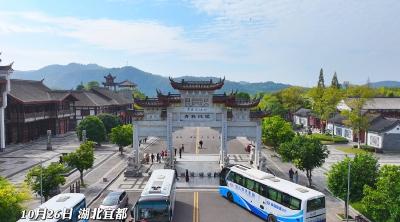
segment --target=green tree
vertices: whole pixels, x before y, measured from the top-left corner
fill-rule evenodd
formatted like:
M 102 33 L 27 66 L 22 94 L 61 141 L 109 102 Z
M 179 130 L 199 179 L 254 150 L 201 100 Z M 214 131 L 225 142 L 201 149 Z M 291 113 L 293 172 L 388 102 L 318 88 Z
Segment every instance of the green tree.
M 291 118 L 292 118 L 292 116 L 299 108 L 304 107 L 305 101 L 303 97 L 304 90 L 302 88 L 298 87 L 290 87 L 282 90 L 279 94 L 281 100 L 284 107 L 284 108 L 288 110 Z
M 29 185 L 33 191 L 44 197 L 45 200 L 47 201 L 49 197 L 59 193 L 59 185 L 65 184 L 65 179 L 64 175 L 63 175 L 66 171 L 63 165 L 58 163 L 51 163 L 48 167 L 43 167 L 39 165 L 34 167 L 35 168 L 30 169 L 26 176 L 25 180 Z M 42 182 L 42 189 L 43 193 L 41 193 L 41 180 Z
M 138 89 L 136 88 L 134 88 L 132 93 L 134 98 L 139 99 L 145 99 L 146 97 L 146 95 Z
M 326 146 L 321 144 L 319 140 L 312 138 L 304 136 L 296 136 L 290 141 L 281 144 L 279 149 L 279 153 L 281 156 L 283 161 L 291 162 L 299 169 L 306 172 L 309 187 L 313 186 L 312 185 L 312 172 L 314 168 L 321 167 L 325 161 L 328 156 L 329 152 Z
M 284 117 L 284 116 L 287 112 L 280 101 L 277 96 L 270 94 L 264 94 L 258 106 L 261 109 L 266 111 L 272 116 L 279 116 Z
M 68 165 L 77 169 L 80 173 L 80 177 L 82 185 L 84 185 L 83 175 L 83 171 L 93 167 L 94 159 L 94 144 L 91 140 L 81 144 L 79 148 L 73 152 L 69 153 L 68 155 L 64 157 L 64 159 Z
M 321 88 L 325 88 L 324 77 L 323 70 L 321 67 L 320 71 L 318 83 L 317 87 Z
M 99 82 L 95 81 L 89 81 L 86 85 L 85 87 L 87 91 L 88 90 L 89 90 L 95 87 L 99 87 L 100 86 Z
M 370 217 L 377 222 L 396 222 L 400 221 L 400 166 L 390 165 L 384 165 L 380 170 L 378 178 L 377 177 L 376 187 L 367 185 L 364 188 L 364 196 L 362 200 L 362 205 L 365 210 Z
M 295 134 L 291 127 L 290 123 L 287 122 L 282 118 L 278 116 L 274 116 L 272 117 L 268 117 L 263 119 L 262 124 L 262 138 L 264 143 L 266 144 L 270 144 L 276 152 L 280 144 L 284 142 L 289 141 L 293 138 Z
M 84 84 L 81 82 L 78 86 L 77 84 L 76 90 L 84 90 L 85 88 Z
M 88 140 L 93 141 L 99 143 L 105 141 L 106 131 L 105 127 L 103 123 L 98 116 L 87 116 L 81 121 L 77 127 L 77 134 L 80 140 L 82 140 L 82 130 L 86 130 L 86 136 Z
M 336 196 L 347 202 L 347 194 L 348 172 L 348 164 L 350 163 L 351 167 L 350 174 L 350 201 L 358 201 L 362 198 L 363 194 L 363 187 L 366 185 L 374 186 L 378 173 L 379 164 L 376 158 L 370 154 L 358 154 L 352 159 L 347 157 L 343 160 L 334 164 L 328 173 L 327 178 L 328 187 L 331 192 Z
M 331 118 L 334 113 L 335 113 L 337 109 L 337 105 L 342 98 L 342 92 L 339 90 L 333 87 L 325 88 L 315 87 L 310 90 L 308 94 L 310 97 L 312 101 L 312 109 L 315 114 L 321 119 L 321 131 L 324 132 L 324 126 L 323 124 L 327 122 L 329 118 Z
M 22 203 L 25 201 L 30 199 L 31 197 L 28 187 L 24 184 L 18 188 L 4 178 L 0 177 L 0 215 L 1 221 L 8 222 L 15 222 L 21 217 L 21 213 L 23 209 Z
M 106 131 L 107 134 L 111 132 L 111 129 L 117 126 L 121 125 L 121 121 L 118 117 L 118 116 L 107 113 L 102 113 L 98 115 L 99 118 L 103 123 L 105 127 Z
M 351 98 L 346 101 L 351 110 L 342 110 L 342 115 L 346 117 L 344 124 L 352 128 L 353 132 L 358 135 L 358 145 L 359 149 L 362 141 L 360 140 L 362 131 L 368 130 L 368 116 L 363 114 L 363 108 L 365 104 L 369 99 L 375 95 L 375 91 L 367 86 L 354 86 L 347 89 L 347 96 Z
M 332 79 L 331 83 L 331 87 L 336 89 L 340 89 L 341 87 L 337 77 L 337 73 L 335 72 Z
M 236 98 L 240 100 L 250 100 L 250 95 L 248 93 L 244 92 L 239 92 L 236 94 Z
M 131 123 L 126 125 L 122 125 L 112 128 L 111 132 L 109 136 L 109 137 L 112 143 L 116 144 L 119 146 L 119 150 L 121 153 L 122 156 L 123 152 L 123 147 L 132 144 L 133 140 L 133 131 Z

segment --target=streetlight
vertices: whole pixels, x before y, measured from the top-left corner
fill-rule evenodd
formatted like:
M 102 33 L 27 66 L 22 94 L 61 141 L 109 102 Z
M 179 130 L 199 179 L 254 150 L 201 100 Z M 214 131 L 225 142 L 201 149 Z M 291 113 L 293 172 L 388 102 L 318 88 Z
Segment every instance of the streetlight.
M 43 195 L 43 184 L 42 186 L 43 180 L 43 171 L 42 173 L 43 169 L 42 171 L 43 167 L 43 161 L 44 160 L 40 159 L 40 167 L 41 165 L 40 170 L 40 200 L 42 205 L 43 201 L 43 197 L 42 199 Z

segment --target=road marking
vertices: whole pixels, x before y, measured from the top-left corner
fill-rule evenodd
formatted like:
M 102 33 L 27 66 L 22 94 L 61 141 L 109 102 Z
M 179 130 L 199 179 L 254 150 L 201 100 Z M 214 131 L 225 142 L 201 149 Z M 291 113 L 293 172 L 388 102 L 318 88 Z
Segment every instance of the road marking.
M 199 145 L 199 127 L 196 127 L 196 135 L 195 146 L 196 150 L 195 148 L 196 151 L 196 154 L 199 154 L 198 143 Z
M 198 192 L 194 192 L 193 195 L 194 195 L 193 206 L 193 222 L 199 222 L 199 212 L 198 197 Z

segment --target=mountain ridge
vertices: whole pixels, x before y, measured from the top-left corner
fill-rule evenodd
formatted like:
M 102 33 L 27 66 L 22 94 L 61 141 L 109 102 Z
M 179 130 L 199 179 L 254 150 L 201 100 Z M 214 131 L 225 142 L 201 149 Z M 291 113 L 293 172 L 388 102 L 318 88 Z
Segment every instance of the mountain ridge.
M 160 89 L 163 93 L 176 92 L 170 85 L 168 77 L 144 71 L 132 66 L 126 66 L 118 68 L 108 68 L 100 66 L 96 64 L 87 64 L 71 63 L 66 65 L 60 65 L 56 64 L 43 67 L 37 70 L 21 71 L 15 70 L 12 78 L 36 80 L 40 80 L 44 79 L 45 84 L 54 89 L 73 89 L 82 82 L 86 83 L 90 81 L 97 81 L 101 84 L 104 80 L 103 76 L 107 75 L 109 73 L 117 77 L 115 82 L 121 82 L 125 80 L 129 80 L 137 84 L 139 89 L 147 95 L 152 96 L 156 96 L 156 89 Z M 228 80 L 226 79 L 223 88 L 216 92 L 226 92 L 238 90 L 252 94 L 259 92 L 272 92 L 281 90 L 290 86 L 289 84 L 277 83 L 271 81 L 252 83 L 244 81 L 237 82 Z M 219 78 L 207 76 L 203 77 L 198 77 L 185 75 L 173 79 L 202 80 L 207 80 L 212 79 L 216 82 Z

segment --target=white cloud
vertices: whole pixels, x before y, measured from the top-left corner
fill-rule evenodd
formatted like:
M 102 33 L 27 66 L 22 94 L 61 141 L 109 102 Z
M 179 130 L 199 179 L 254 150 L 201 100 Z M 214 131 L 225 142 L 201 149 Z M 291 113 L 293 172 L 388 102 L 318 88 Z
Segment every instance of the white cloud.
M 157 53 L 162 54 L 174 54 L 193 59 L 200 59 L 205 60 L 219 58 L 223 57 L 224 52 L 222 47 L 210 41 L 193 41 L 185 37 L 185 30 L 177 26 L 167 26 L 155 21 L 126 21 L 107 19 L 82 19 L 74 17 L 54 17 L 36 12 L 0 12 L 0 33 L 6 34 L 19 33 L 43 33 L 60 37 L 66 37 L 78 40 L 86 44 L 97 46 L 103 49 L 120 50 L 125 51 L 133 55 Z

